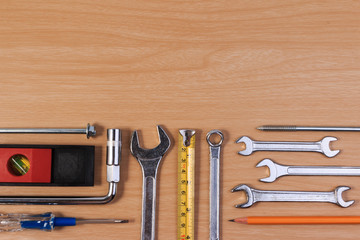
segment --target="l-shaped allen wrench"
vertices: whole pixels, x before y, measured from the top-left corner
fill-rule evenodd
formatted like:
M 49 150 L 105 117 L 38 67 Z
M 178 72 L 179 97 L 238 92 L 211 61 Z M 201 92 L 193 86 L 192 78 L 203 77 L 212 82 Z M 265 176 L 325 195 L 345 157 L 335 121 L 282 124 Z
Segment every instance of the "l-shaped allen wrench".
M 110 202 L 114 199 L 117 192 L 117 185 L 120 180 L 120 171 L 121 149 L 121 129 L 108 129 L 107 132 L 107 181 L 109 184 L 108 193 L 103 196 L 0 196 L 0 204 L 14 204 L 41 205 L 67 205 L 90 204 L 105 204 Z

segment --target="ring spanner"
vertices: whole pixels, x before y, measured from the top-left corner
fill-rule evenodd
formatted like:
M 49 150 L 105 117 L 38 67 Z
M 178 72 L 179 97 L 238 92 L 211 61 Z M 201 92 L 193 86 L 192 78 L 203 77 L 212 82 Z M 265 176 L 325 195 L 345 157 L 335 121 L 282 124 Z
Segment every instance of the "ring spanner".
M 158 130 L 159 140 L 160 142 L 158 146 L 152 149 L 144 149 L 140 147 L 139 142 L 137 131 L 134 131 L 131 139 L 130 148 L 132 154 L 138 161 L 142 169 L 143 177 L 143 184 L 142 207 L 142 219 L 141 240 L 155 240 L 155 223 L 156 217 L 155 213 L 156 205 L 156 179 L 158 167 L 161 160 L 163 156 L 169 148 L 171 143 L 169 137 L 161 127 L 157 126 Z
M 267 182 L 273 182 L 279 177 L 288 175 L 291 176 L 360 176 L 360 167 L 354 167 L 332 166 L 287 166 L 278 164 L 274 162 L 270 159 L 264 159 L 258 163 L 256 167 L 268 166 L 270 174 L 267 178 L 260 179 L 260 181 Z
M 246 156 L 251 154 L 256 151 L 279 151 L 302 152 L 318 152 L 323 154 L 328 157 L 333 157 L 337 155 L 341 150 L 330 150 L 330 142 L 337 140 L 337 138 L 333 137 L 326 137 L 321 140 L 317 142 L 276 142 L 254 141 L 247 136 L 243 136 L 236 141 L 236 143 L 244 143 L 246 148 L 244 150 L 237 152 L 241 155 L 245 155 Z
M 342 197 L 343 192 L 351 188 L 346 186 L 341 186 L 337 187 L 334 191 L 330 192 L 312 192 L 308 191 L 304 192 L 294 191 L 270 191 L 260 190 L 254 189 L 248 186 L 243 184 L 244 185 L 239 185 L 232 189 L 232 192 L 243 191 L 247 194 L 247 202 L 243 204 L 239 204 L 234 207 L 241 208 L 246 208 L 251 206 L 257 202 L 327 202 L 336 204 L 342 207 L 348 207 L 354 203 L 354 201 L 349 201 L 345 202 Z
M 220 240 L 220 226 L 219 222 L 220 214 L 220 151 L 222 142 L 224 138 L 222 132 L 218 130 L 211 130 L 207 135 L 207 141 L 209 145 L 210 153 L 210 240 Z M 217 143 L 213 143 L 210 139 L 212 134 L 216 134 L 220 136 L 220 141 Z

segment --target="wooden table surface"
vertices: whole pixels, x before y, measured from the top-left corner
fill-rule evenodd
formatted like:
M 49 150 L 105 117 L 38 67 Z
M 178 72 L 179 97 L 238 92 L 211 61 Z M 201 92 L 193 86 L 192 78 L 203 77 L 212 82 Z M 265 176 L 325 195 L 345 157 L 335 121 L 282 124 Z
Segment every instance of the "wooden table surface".
M 111 204 L 92 206 L 0 206 L 0 212 L 15 212 L 38 213 L 50 211 L 60 215 L 87 218 L 93 217 L 130 219 L 132 223 L 120 225 L 85 225 L 60 229 L 51 233 L 33 231 L 18 233 L 0 233 L 0 239 L 140 239 L 142 176 L 139 165 L 129 152 L 130 132 L 139 128 L 143 147 L 150 148 L 157 145 L 156 125 L 161 124 L 171 135 L 171 139 L 176 142 L 178 128 L 193 128 L 197 130 L 196 169 L 196 227 L 197 239 L 208 239 L 209 158 L 205 134 L 212 129 L 221 129 L 225 135 L 222 158 L 221 195 L 221 223 L 222 239 L 356 239 L 360 233 L 360 226 L 248 226 L 227 222 L 235 217 L 267 215 L 305 216 L 312 215 L 360 215 L 360 184 L 357 177 L 285 177 L 273 183 L 262 183 L 257 180 L 267 174 L 266 168 L 254 168 L 260 160 L 267 157 L 286 165 L 360 165 L 360 133 L 296 132 L 259 132 L 255 127 L 265 124 L 332 125 L 359 125 L 360 76 L 360 3 L 355 1 L 118 1 L 52 0 L 12 1 L 4 0 L 0 5 L 0 127 L 83 127 L 89 122 L 97 125 L 99 136 L 88 141 L 84 136 L 70 135 L 1 135 L 0 144 L 89 144 L 96 145 L 95 187 L 0 187 L 1 195 L 55 195 L 59 194 L 80 195 L 102 195 L 107 191 L 105 160 L 106 150 L 106 128 L 121 128 L 123 132 L 123 145 L 119 194 Z M 332 191 L 338 185 L 347 185 L 353 188 L 344 194 L 346 199 L 357 200 L 354 205 L 345 209 L 328 203 L 260 203 L 248 209 L 235 209 L 234 204 L 245 201 L 245 194 L 229 192 L 233 187 L 243 182 L 259 189 L 278 190 Z M 174 143 L 160 166 L 158 178 L 157 240 L 175 239 L 177 203 L 177 147 Z M 259 152 L 247 157 L 238 155 L 239 146 L 233 142 L 243 134 L 259 140 L 317 141 L 328 135 L 340 138 L 331 147 L 343 150 L 333 159 L 316 153 L 279 153 Z

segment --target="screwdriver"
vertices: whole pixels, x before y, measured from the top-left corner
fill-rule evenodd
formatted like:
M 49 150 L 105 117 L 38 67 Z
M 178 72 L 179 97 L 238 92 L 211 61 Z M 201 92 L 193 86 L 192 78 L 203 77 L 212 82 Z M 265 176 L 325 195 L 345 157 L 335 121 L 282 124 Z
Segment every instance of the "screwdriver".
M 74 226 L 77 224 L 88 224 L 111 223 L 128 223 L 128 220 L 110 219 L 78 219 L 71 217 L 57 217 L 51 212 L 36 215 L 26 214 L 19 214 L 15 213 L 11 214 L 0 214 L 0 232 L 11 232 L 22 231 L 25 229 L 39 229 L 45 231 L 52 231 L 56 227 L 70 226 Z

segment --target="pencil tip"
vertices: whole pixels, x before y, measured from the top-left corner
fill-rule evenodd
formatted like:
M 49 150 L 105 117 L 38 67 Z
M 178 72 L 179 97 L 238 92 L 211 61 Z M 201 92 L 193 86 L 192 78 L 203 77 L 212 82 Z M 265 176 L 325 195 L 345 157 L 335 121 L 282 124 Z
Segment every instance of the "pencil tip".
M 233 219 L 227 221 L 234 222 L 236 221 Z

